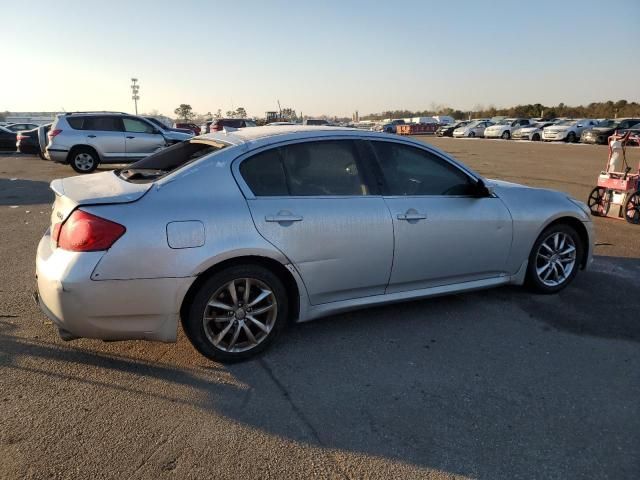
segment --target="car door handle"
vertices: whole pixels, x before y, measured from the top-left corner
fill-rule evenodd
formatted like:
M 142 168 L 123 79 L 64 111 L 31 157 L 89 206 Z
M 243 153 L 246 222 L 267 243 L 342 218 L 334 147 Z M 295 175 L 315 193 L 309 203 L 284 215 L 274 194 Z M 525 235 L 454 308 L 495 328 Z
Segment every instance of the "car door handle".
M 416 212 L 408 212 L 406 213 L 397 215 L 397 219 L 400 220 L 411 221 L 424 220 L 428 218 L 425 214 L 421 214 Z
M 127 139 L 133 139 L 136 137 L 134 136 L 126 136 Z
M 277 215 L 270 215 L 265 217 L 266 222 L 295 222 L 302 221 L 304 217 L 290 214 L 279 214 Z
M 96 135 L 89 135 L 86 137 L 91 138 L 96 138 Z

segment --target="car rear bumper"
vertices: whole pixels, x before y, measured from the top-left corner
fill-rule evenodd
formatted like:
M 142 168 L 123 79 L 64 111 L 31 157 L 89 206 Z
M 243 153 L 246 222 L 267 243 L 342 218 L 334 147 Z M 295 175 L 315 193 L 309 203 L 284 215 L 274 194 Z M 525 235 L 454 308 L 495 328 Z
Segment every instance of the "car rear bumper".
M 171 278 L 91 281 L 91 275 L 105 252 L 71 252 L 51 247 L 51 238 L 48 231 L 39 243 L 36 262 L 37 292 L 36 298 L 41 309 L 57 326 L 63 339 L 80 337 L 113 340 L 141 339 L 171 342 L 176 341 L 180 304 L 193 278 Z
M 68 154 L 68 150 L 58 149 L 51 149 L 47 148 L 45 151 L 45 157 L 50 160 L 55 162 L 62 163 L 66 163 Z

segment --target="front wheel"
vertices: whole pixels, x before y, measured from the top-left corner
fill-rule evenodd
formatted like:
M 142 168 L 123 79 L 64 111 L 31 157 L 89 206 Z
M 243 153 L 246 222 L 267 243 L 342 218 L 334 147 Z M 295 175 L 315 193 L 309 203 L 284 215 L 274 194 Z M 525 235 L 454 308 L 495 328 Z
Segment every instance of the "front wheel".
M 505 131 L 501 136 L 502 139 L 504 140 L 508 140 L 512 137 L 511 136 L 509 131 Z
M 538 133 L 534 134 L 531 138 L 532 141 L 540 141 L 541 139 L 540 134 L 536 134 Z
M 565 288 L 576 276 L 583 253 L 583 248 L 580 237 L 571 226 L 564 224 L 557 224 L 549 227 L 543 231 L 536 241 L 529 256 L 526 281 L 529 287 L 538 292 L 546 294 L 555 293 Z
M 602 187 L 595 187 L 591 192 L 589 196 L 587 204 L 590 209 L 592 215 L 596 216 L 600 216 L 604 217 L 608 214 L 610 207 L 610 197 L 609 193 L 606 188 Z
M 625 205 L 624 214 L 625 218 L 628 223 L 635 224 L 640 224 L 640 193 L 636 192 L 631 195 Z
M 274 339 L 286 323 L 288 313 L 287 293 L 284 286 L 278 277 L 266 268 L 258 265 L 240 265 L 225 269 L 213 275 L 203 284 L 195 295 L 188 311 L 187 317 L 183 319 L 183 325 L 186 335 L 197 350 L 206 357 L 220 362 L 234 362 L 247 359 L 264 350 Z
M 577 138 L 575 133 L 573 132 L 569 132 L 566 138 L 567 143 L 575 143 Z
M 475 132 L 471 131 L 468 136 L 470 138 L 476 137 L 475 136 Z

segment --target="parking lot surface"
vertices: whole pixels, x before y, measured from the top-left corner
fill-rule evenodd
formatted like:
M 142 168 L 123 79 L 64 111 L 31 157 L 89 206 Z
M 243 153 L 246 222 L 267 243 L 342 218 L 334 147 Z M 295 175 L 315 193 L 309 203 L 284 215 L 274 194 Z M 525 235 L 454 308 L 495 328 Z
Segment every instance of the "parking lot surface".
M 29 297 L 34 287 L 35 253 L 38 240 L 48 225 L 52 195 L 47 186 L 51 179 L 74 174 L 70 168 L 26 156 L 0 154 L 0 478 L 328 478 L 631 479 L 640 477 L 640 294 L 640 227 L 611 219 L 596 219 L 597 241 L 595 264 L 559 295 L 540 296 L 512 287 L 373 308 L 290 327 L 266 354 L 256 360 L 230 366 L 213 363 L 198 355 L 180 331 L 178 344 L 82 340 L 64 343 Z M 424 137 L 426 141 L 448 151 L 487 177 L 558 189 L 585 200 L 606 160 L 607 147 Z M 631 166 L 640 160 L 640 148 L 628 152 Z

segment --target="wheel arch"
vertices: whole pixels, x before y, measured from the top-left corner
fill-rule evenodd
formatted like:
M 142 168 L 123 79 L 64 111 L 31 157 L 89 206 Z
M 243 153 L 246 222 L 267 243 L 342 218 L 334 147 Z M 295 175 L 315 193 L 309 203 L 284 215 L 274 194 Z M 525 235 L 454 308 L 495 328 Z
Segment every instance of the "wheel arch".
M 589 257 L 589 251 L 591 247 L 589 234 L 583 222 L 576 217 L 568 216 L 561 216 L 561 217 L 554 219 L 542 227 L 541 233 L 548 228 L 555 225 L 563 224 L 572 227 L 578 234 L 583 247 L 583 254 L 580 260 L 580 266 L 582 270 L 587 266 L 587 262 Z
M 102 157 L 100 153 L 96 148 L 91 145 L 87 144 L 77 144 L 70 148 L 66 159 L 66 163 L 70 165 L 72 157 L 78 150 L 89 150 L 95 153 L 97 157 L 99 162 L 102 162 Z
M 229 267 L 241 265 L 259 265 L 273 272 L 282 282 L 289 294 L 288 297 L 289 321 L 296 321 L 300 312 L 300 288 L 296 279 L 292 273 L 287 267 L 277 260 L 269 257 L 256 255 L 245 255 L 226 259 L 212 265 L 198 274 L 188 289 L 182 300 L 179 311 L 181 320 L 184 320 L 187 316 L 189 305 L 200 288 L 212 275 Z

